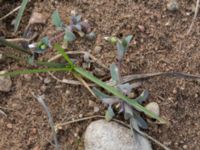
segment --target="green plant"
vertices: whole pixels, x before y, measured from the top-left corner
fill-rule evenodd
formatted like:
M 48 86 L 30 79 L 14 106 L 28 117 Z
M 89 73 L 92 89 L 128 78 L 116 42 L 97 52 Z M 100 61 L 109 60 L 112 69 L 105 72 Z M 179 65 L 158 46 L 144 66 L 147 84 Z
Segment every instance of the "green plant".
M 52 15 L 51 18 L 52 18 L 52 22 L 58 32 L 56 35 L 50 38 L 49 37 L 45 37 L 40 41 L 36 44 L 36 51 L 34 52 L 39 53 L 44 52 L 47 48 L 51 48 L 53 44 L 55 44 L 59 39 L 63 39 L 63 40 L 66 46 L 69 42 L 73 42 L 76 38 L 76 32 L 79 36 L 83 37 L 84 36 L 91 36 L 91 35 L 95 36 L 93 32 L 91 32 L 91 28 L 89 24 L 86 20 L 82 21 L 81 18 L 81 16 L 76 14 L 77 13 L 72 13 L 71 17 L 70 18 L 70 23 L 71 24 L 67 25 L 62 21 L 60 16 L 57 10 L 55 10 Z
M 165 120 L 156 115 L 152 112 L 151 112 L 137 102 L 137 100 L 128 98 L 127 96 L 123 94 L 120 90 L 114 87 L 108 85 L 104 82 L 100 80 L 87 71 L 82 68 L 77 66 L 72 62 L 68 56 L 61 47 L 57 44 L 53 47 L 55 47 L 61 55 L 64 57 L 68 64 L 67 65 L 54 63 L 42 62 L 36 61 L 35 63 L 39 66 L 46 66 L 47 68 L 24 70 L 10 72 L 3 74 L 0 75 L 1 76 L 14 76 L 22 74 L 39 73 L 43 72 L 56 71 L 68 71 L 74 74 L 78 74 L 85 78 L 86 78 L 95 83 L 110 93 L 117 97 L 122 101 L 128 104 L 136 109 L 137 111 L 142 112 L 151 117 L 157 120 L 161 123 L 166 123 Z M 8 46 L 17 47 L 12 44 L 7 42 L 1 38 L 0 39 L 0 43 L 4 44 Z
M 124 113 L 124 118 L 129 121 L 132 126 L 138 125 L 140 127 L 145 129 L 147 128 L 147 124 L 143 118 L 141 117 L 138 109 L 132 105 L 124 101 L 123 101 L 118 97 L 114 96 L 110 96 L 102 92 L 96 88 L 93 88 L 94 93 L 102 100 L 102 102 L 109 106 L 108 107 L 108 108 L 105 115 L 106 120 L 111 120 L 115 115 L 114 111 L 113 110 L 113 105 L 116 104 L 120 104 L 119 114 L 120 112 Z M 117 60 L 116 64 L 112 64 L 110 67 L 110 71 L 112 83 L 114 83 L 114 87 L 120 91 L 122 93 L 127 96 L 131 93 L 134 87 L 129 83 L 127 83 L 123 84 L 120 72 L 121 66 L 125 52 L 128 50 L 128 46 L 132 38 L 132 35 L 129 35 L 121 40 L 115 37 L 106 37 L 105 39 L 111 43 L 116 45 L 117 49 Z M 135 99 L 133 100 L 136 102 L 141 105 L 148 97 L 148 91 L 146 90 L 144 91 L 143 91 L 141 95 Z M 137 124 L 134 123 L 136 120 Z
M 21 6 L 20 10 L 19 10 L 15 21 L 14 28 L 14 32 L 16 32 L 18 30 L 20 22 L 22 17 L 27 4 L 29 0 L 23 0 L 21 4 Z

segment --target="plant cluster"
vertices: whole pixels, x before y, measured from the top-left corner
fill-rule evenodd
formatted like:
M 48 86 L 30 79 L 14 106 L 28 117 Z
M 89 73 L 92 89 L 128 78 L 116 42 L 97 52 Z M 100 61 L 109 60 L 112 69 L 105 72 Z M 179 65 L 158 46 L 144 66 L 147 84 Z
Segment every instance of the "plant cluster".
M 82 20 L 81 16 L 76 14 L 74 11 L 71 14 L 70 21 L 69 25 L 67 25 L 62 21 L 60 16 L 57 10 L 55 11 L 54 11 L 51 18 L 52 18 L 52 22 L 54 26 L 55 26 L 58 33 L 54 36 L 50 38 L 49 37 L 45 37 L 36 44 L 35 51 L 36 53 L 40 53 L 44 52 L 47 48 L 52 48 L 52 44 L 53 45 L 59 41 L 57 40 L 63 39 L 63 40 L 65 47 L 68 47 L 68 43 L 71 42 L 73 42 L 76 38 L 77 33 L 80 37 L 85 37 L 83 36 L 90 37 L 95 37 L 95 35 L 92 31 L 91 33 L 91 27 L 88 22 L 87 20 Z
M 102 92 L 96 88 L 93 88 L 94 93 L 99 97 L 104 104 L 108 105 L 108 108 L 105 115 L 106 120 L 111 120 L 115 115 L 114 111 L 113 110 L 113 105 L 118 104 L 120 105 L 120 109 L 119 109 L 118 113 L 123 113 L 126 120 L 129 120 L 131 125 L 135 127 L 135 123 L 132 121 L 136 121 L 138 126 L 145 129 L 147 128 L 147 124 L 143 118 L 141 117 L 139 112 L 133 107 L 129 104 L 123 101 L 118 97 L 112 96 L 110 96 Z M 112 83 L 114 83 L 114 87 L 121 91 L 124 95 L 129 96 L 132 91 L 135 87 L 129 83 L 122 83 L 122 80 L 120 72 L 121 64 L 123 62 L 123 58 L 125 54 L 125 53 L 128 49 L 129 44 L 132 38 L 132 35 L 129 35 L 121 40 L 115 37 L 106 37 L 105 39 L 109 42 L 116 45 L 117 49 L 117 62 L 110 65 L 110 71 Z M 142 104 L 148 97 L 148 91 L 145 90 L 141 95 L 134 100 L 140 104 Z
M 105 39 L 113 44 L 115 44 L 117 48 L 117 60 L 116 64 L 112 64 L 110 67 L 111 79 L 114 84 L 115 85 L 111 86 L 97 78 L 94 75 L 80 67 L 76 66 L 65 52 L 63 48 L 59 44 L 55 44 L 56 42 L 51 38 L 45 37 L 40 41 L 36 45 L 34 53 L 42 53 L 48 48 L 54 47 L 64 58 L 67 62 L 67 65 L 65 64 L 49 62 L 43 62 L 32 59 L 30 62 L 34 60 L 34 64 L 38 66 L 42 66 L 46 68 L 44 68 L 25 70 L 21 70 L 7 73 L 3 74 L 0 74 L 0 76 L 13 76 L 22 74 L 35 73 L 47 72 L 52 71 L 69 71 L 76 76 L 78 75 L 89 80 L 93 82 L 103 89 L 107 92 L 113 95 L 113 96 L 108 95 L 96 88 L 93 89 L 94 93 L 102 100 L 102 102 L 109 106 L 105 116 L 107 120 L 111 120 L 115 115 L 113 108 L 116 103 L 120 105 L 119 113 L 124 113 L 124 118 L 130 121 L 130 124 L 135 128 L 138 126 L 142 128 L 147 128 L 147 124 L 144 119 L 140 116 L 141 112 L 151 117 L 152 118 L 156 119 L 162 123 L 166 122 L 161 118 L 141 105 L 148 97 L 148 93 L 146 90 L 138 97 L 134 99 L 128 97 L 134 87 L 129 83 L 123 84 L 120 71 L 121 64 L 123 60 L 125 53 L 128 49 L 129 44 L 132 38 L 132 34 L 124 38 L 120 39 L 113 37 L 106 37 Z M 91 29 L 87 21 L 82 21 L 81 16 L 74 14 L 71 17 L 69 25 L 64 24 L 61 19 L 58 11 L 54 11 L 52 15 L 52 21 L 56 28 L 56 30 L 60 31 L 59 35 L 63 38 L 66 43 L 74 41 L 76 38 L 76 34 L 82 36 L 87 35 L 91 35 Z M 0 43 L 26 53 L 30 55 L 34 55 L 21 47 L 15 45 L 1 38 L 0 39 Z

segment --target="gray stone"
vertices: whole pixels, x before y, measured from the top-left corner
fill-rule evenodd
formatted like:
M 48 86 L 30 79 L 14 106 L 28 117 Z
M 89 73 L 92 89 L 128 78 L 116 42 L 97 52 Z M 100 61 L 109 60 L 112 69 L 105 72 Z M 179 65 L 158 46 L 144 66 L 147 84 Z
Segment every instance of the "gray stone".
M 99 54 L 101 52 L 102 48 L 101 46 L 95 46 L 94 50 L 95 54 Z
M 0 62 L 1 64 L 4 60 L 5 62 L 5 58 L 3 54 L 1 52 L 0 54 Z
M 84 142 L 85 150 L 152 150 L 151 144 L 150 143 L 147 139 L 138 134 L 131 131 L 131 130 L 124 127 L 114 122 L 108 122 L 104 120 L 99 120 L 91 123 L 87 128 L 84 137 Z
M 177 1 L 175 0 L 169 0 L 167 4 L 167 9 L 170 11 L 177 11 L 179 9 L 179 5 Z
M 12 82 L 9 76 L 3 77 L 5 76 L 0 76 L 0 91 L 7 92 L 9 92 L 11 89 Z M 0 71 L 0 74 L 6 73 L 6 71 Z

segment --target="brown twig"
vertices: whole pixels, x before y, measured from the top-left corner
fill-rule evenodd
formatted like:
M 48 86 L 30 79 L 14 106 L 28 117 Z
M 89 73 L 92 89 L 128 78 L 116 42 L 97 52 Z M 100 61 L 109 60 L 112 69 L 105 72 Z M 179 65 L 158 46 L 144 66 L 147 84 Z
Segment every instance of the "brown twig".
M 9 39 L 5 39 L 6 41 L 11 42 L 29 42 L 36 38 L 38 35 L 38 33 L 34 33 L 32 37 L 28 39 L 24 38 L 17 38 Z
M 85 85 L 86 90 L 87 88 L 90 93 L 95 97 L 96 97 L 96 96 L 89 86 L 86 82 L 80 75 L 73 73 L 74 77 L 76 78 L 81 82 L 84 87 Z
M 0 18 L 0 21 L 6 18 L 15 12 L 19 10 L 21 6 L 19 6 L 17 7 L 4 16 Z
M 199 4 L 200 0 L 197 0 L 196 3 L 195 11 L 194 16 L 191 23 L 189 28 L 187 32 L 187 35 L 189 35 L 190 31 L 191 31 L 197 16 L 199 9 Z
M 7 117 L 7 114 L 3 111 L 0 109 L 0 114 L 1 114 L 6 117 Z
M 200 76 L 199 75 L 195 75 L 179 72 L 159 72 L 157 73 L 152 73 L 142 74 L 138 74 L 130 75 L 122 77 L 123 83 L 129 82 L 131 81 L 138 80 L 147 79 L 159 76 L 176 77 L 186 78 L 188 79 L 199 80 L 200 78 Z

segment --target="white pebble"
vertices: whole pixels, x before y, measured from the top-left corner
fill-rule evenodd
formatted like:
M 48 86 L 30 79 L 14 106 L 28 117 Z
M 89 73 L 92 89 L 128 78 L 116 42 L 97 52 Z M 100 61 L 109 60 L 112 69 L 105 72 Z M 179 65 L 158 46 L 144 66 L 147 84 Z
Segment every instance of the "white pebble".
M 160 114 L 160 110 L 159 105 L 155 102 L 151 102 L 145 106 L 145 108 L 159 116 Z

